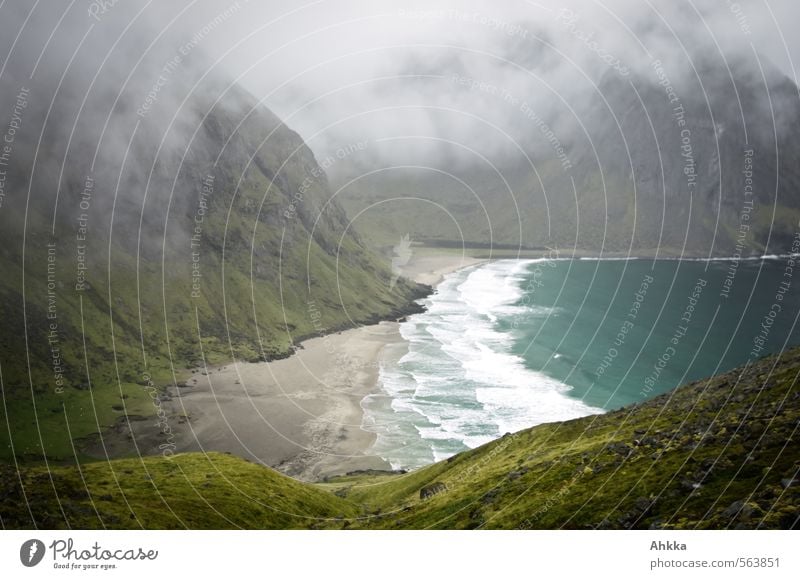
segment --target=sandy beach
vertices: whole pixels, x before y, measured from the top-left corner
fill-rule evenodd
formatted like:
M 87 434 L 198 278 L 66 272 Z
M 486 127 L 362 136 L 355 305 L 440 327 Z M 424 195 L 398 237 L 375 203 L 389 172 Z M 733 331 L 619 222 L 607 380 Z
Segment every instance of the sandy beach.
M 238 363 L 197 373 L 188 381 L 189 387 L 177 389 L 171 403 L 175 411 L 192 417 L 184 427 L 177 430 L 176 451 L 224 451 L 270 466 L 299 479 L 316 480 L 328 475 L 369 468 L 385 469 L 389 466 L 379 458 L 366 456 L 364 452 L 374 441 L 373 435 L 361 429 L 362 415 L 361 400 L 376 388 L 380 354 L 385 344 L 401 339 L 396 323 L 385 322 L 309 340 L 292 357 L 268 363 Z
M 197 369 L 182 388 L 170 387 L 162 405 L 167 413 L 174 438 L 174 452 L 205 451 L 227 452 L 272 467 L 301 480 L 316 481 L 328 476 L 366 469 L 391 469 L 386 461 L 368 454 L 376 436 L 362 429 L 363 411 L 361 403 L 366 396 L 379 391 L 378 379 L 381 357 L 386 345 L 402 341 L 396 322 L 383 322 L 304 341 L 292 357 L 267 363 L 237 363 L 215 368 Z M 134 437 L 140 453 L 157 454 L 164 437 L 150 420 L 120 423 L 104 435 L 106 449 L 84 449 L 91 454 L 130 452 L 130 439 Z M 402 276 L 434 287 L 449 273 L 485 261 L 456 254 L 419 253 L 403 267 Z
M 488 261 L 487 259 L 481 259 L 459 254 L 455 252 L 449 253 L 433 252 L 428 250 L 415 253 L 410 260 L 402 269 L 403 276 L 420 283 L 435 287 L 439 284 L 446 275 L 467 267 Z

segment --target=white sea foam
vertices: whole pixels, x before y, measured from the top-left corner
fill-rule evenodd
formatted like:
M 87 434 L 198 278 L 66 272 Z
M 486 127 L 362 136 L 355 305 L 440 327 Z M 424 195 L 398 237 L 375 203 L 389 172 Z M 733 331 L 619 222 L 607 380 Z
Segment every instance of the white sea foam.
M 766 255 L 748 256 L 722 256 L 706 258 L 698 257 L 659 257 L 658 261 L 710 262 L 750 261 L 777 260 L 787 259 L 798 256 L 795 254 L 764 254 Z M 584 256 L 579 258 L 580 261 L 623 261 L 646 260 L 650 258 L 635 256 L 605 257 Z M 559 258 L 568 260 L 570 258 Z
M 528 266 L 538 260 L 504 260 L 461 271 L 447 277 L 425 302 L 426 312 L 413 316 L 401 325 L 400 331 L 408 344 L 408 353 L 381 367 L 380 381 L 392 402 L 387 406 L 376 398 L 364 407 L 370 418 L 364 426 L 378 435 L 374 451 L 397 467 L 410 468 L 447 457 L 466 448 L 474 448 L 504 434 L 547 422 L 564 420 L 601 412 L 568 395 L 569 386 L 526 368 L 522 359 L 512 353 L 513 335 L 498 328 L 499 319 L 520 314 L 551 315 L 554 311 L 538 306 L 532 308 L 516 305 L 523 296 L 522 286 Z

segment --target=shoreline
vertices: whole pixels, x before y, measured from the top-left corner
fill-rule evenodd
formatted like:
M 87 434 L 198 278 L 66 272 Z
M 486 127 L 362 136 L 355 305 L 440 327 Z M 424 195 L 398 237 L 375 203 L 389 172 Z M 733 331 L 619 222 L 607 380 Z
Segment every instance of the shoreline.
M 297 340 L 293 354 L 266 362 L 246 362 L 196 369 L 188 376 L 185 387 L 169 386 L 161 399 L 171 431 L 169 437 L 147 417 L 124 416 L 102 434 L 83 440 L 82 450 L 95 459 L 130 455 L 132 442 L 140 455 L 159 455 L 169 441 L 172 452 L 226 452 L 275 469 L 297 479 L 312 482 L 354 471 L 393 469 L 388 462 L 370 453 L 378 435 L 363 428 L 365 411 L 361 403 L 371 395 L 384 393 L 379 383 L 380 362 L 388 345 L 404 343 L 397 321 L 382 321 L 378 323 Z M 403 277 L 431 287 L 431 294 L 447 275 L 470 267 L 508 257 L 471 257 L 458 253 L 436 252 L 426 248 L 416 253 L 401 270 Z M 787 258 L 792 256 L 766 256 L 741 260 Z M 564 257 L 555 259 L 598 259 L 594 257 Z M 712 258 L 711 261 L 726 261 L 732 258 Z M 622 258 L 604 257 L 599 259 L 616 261 Z M 637 256 L 621 259 L 652 259 Z
M 188 378 L 184 387 L 169 386 L 161 403 L 168 415 L 174 453 L 216 451 L 229 453 L 272 468 L 300 480 L 313 481 L 358 470 L 392 470 L 389 462 L 368 453 L 378 436 L 363 429 L 364 411 L 361 402 L 370 395 L 382 393 L 379 382 L 380 361 L 386 345 L 404 342 L 397 321 L 383 321 L 379 323 L 308 338 L 297 343 L 293 355 L 267 362 L 238 362 L 221 366 L 196 369 Z M 136 420 L 130 416 L 131 421 L 120 421 L 103 434 L 105 449 L 91 443 L 85 450 L 94 456 L 129 452 L 132 439 L 141 454 L 160 454 L 167 436 L 149 420 Z M 434 288 L 449 274 L 490 260 L 459 255 L 426 252 L 415 256 L 401 269 L 401 276 Z

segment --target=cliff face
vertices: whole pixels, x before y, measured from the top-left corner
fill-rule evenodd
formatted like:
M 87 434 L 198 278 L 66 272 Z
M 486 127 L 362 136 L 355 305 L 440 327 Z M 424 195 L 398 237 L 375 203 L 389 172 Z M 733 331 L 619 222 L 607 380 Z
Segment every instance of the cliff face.
M 343 192 L 345 207 L 352 215 L 368 206 L 363 234 L 387 245 L 408 232 L 416 240 L 460 243 L 462 234 L 468 243 L 537 247 L 548 245 L 592 251 L 725 256 L 735 254 L 790 252 L 800 217 L 800 101 L 797 85 L 764 62 L 762 71 L 753 72 L 753 62 L 721 61 L 695 57 L 696 72 L 657 65 L 625 77 L 609 70 L 595 86 L 541 118 L 517 112 L 515 128 L 530 160 L 517 153 L 496 160 L 495 166 L 453 166 L 451 179 L 431 170 L 386 172 L 356 182 Z M 423 203 L 377 205 L 381 200 L 413 195 L 431 200 L 448 211 L 459 228 Z
M 599 87 L 606 104 L 593 115 L 593 149 L 584 145 L 574 150 L 575 175 L 581 200 L 607 218 L 615 245 L 630 239 L 634 248 L 665 247 L 727 256 L 737 250 L 779 252 L 789 251 L 800 213 L 800 174 L 798 170 L 800 111 L 797 87 L 776 71 L 767 69 L 763 77 L 753 76 L 741 62 L 715 63 L 700 60 L 696 74 L 685 73 L 676 79 L 656 62 L 651 72 L 657 83 L 639 76 L 629 80 L 608 74 Z M 590 187 L 601 171 L 609 185 L 605 199 Z M 599 216 L 583 210 L 584 222 L 598 228 Z
M 350 231 L 344 211 L 330 196 L 327 177 L 302 139 L 242 89 L 217 77 L 196 85 L 175 75 L 168 87 L 174 93 L 167 104 L 166 88 L 152 108 L 143 110 L 142 82 L 113 95 L 89 91 L 84 105 L 78 84 L 31 83 L 6 171 L 0 219 L 0 306 L 3 322 L 0 332 L 0 363 L 6 407 L 0 427 L 0 454 L 24 456 L 72 456 L 69 438 L 63 435 L 66 420 L 74 439 L 90 434 L 125 416 L 148 416 L 157 412 L 146 386 L 175 383 L 188 368 L 211 363 L 274 358 L 288 354 L 299 339 L 385 317 L 400 316 L 421 289 L 402 281 L 392 286 L 389 262 L 378 258 Z M 13 78 L 1 85 L 4 97 L 14 89 Z

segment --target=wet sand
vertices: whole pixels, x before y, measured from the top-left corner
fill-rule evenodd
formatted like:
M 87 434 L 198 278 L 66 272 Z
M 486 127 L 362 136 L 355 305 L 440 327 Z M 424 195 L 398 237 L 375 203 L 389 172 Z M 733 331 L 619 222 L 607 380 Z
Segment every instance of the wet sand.
M 386 345 L 403 341 L 396 322 L 384 322 L 304 341 L 290 358 L 266 363 L 239 362 L 216 368 L 196 369 L 187 381 L 185 387 L 170 388 L 162 404 L 169 417 L 174 452 L 218 451 L 227 452 L 272 467 L 301 480 L 316 481 L 325 477 L 365 469 L 390 469 L 388 462 L 367 453 L 375 440 L 375 435 L 362 429 L 363 411 L 361 403 L 366 396 L 379 391 L 378 379 L 381 356 Z M 402 276 L 434 287 L 449 273 L 484 261 L 453 254 L 423 254 L 414 257 L 403 269 Z M 156 454 L 166 438 L 152 419 L 119 424 L 104 436 L 106 448 L 112 452 L 130 445 L 133 437 L 141 453 Z

